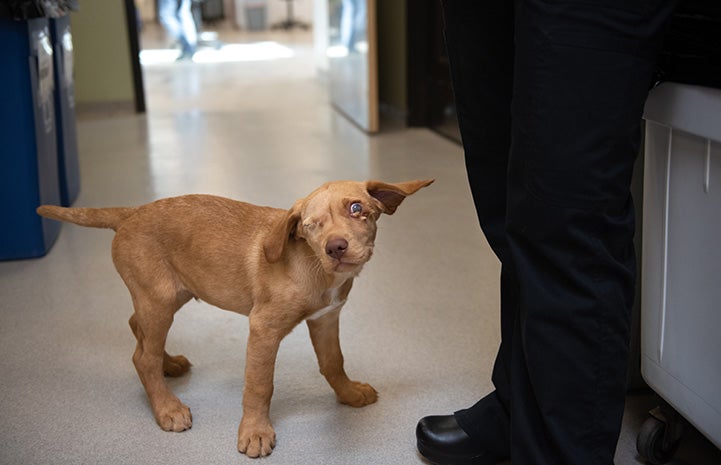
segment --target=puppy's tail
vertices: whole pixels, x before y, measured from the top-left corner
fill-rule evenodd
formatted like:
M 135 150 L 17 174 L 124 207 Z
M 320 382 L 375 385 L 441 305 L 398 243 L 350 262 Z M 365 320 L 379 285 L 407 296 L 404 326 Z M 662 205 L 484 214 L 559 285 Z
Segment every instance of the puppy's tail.
M 104 228 L 116 230 L 122 221 L 131 216 L 137 211 L 137 207 L 97 208 L 67 208 L 49 205 L 42 205 L 36 210 L 39 215 L 52 219 L 69 222 L 86 227 Z

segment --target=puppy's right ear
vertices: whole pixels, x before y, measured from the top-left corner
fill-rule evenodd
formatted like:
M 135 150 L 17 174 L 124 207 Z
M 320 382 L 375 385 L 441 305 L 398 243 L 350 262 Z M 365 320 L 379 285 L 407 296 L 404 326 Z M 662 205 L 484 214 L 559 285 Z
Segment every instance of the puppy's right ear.
M 295 236 L 301 216 L 301 206 L 299 200 L 295 205 L 282 216 L 271 229 L 268 236 L 263 244 L 264 252 L 266 259 L 269 263 L 275 263 L 281 258 L 285 249 L 286 245 L 291 238 Z

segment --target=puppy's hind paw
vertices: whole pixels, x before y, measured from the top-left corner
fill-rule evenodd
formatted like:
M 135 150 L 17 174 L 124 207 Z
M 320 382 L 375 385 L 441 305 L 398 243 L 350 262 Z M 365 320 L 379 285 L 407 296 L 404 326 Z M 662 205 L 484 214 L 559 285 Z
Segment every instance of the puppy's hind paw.
M 183 375 L 189 371 L 192 365 L 188 359 L 182 355 L 171 356 L 165 353 L 163 363 L 163 370 L 165 375 L 171 377 L 178 377 Z
M 339 402 L 354 407 L 362 407 L 376 402 L 378 398 L 378 393 L 371 385 L 354 381 L 351 381 L 342 391 L 338 392 L 338 398 Z

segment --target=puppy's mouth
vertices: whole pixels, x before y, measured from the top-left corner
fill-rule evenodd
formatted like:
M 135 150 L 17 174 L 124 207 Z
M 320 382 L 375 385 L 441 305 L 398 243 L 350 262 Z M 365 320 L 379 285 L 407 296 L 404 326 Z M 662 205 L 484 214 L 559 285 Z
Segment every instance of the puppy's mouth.
M 336 273 L 353 273 L 358 274 L 364 265 L 369 261 L 372 251 L 368 251 L 362 255 L 364 256 L 345 256 L 338 258 L 331 258 L 330 262 L 326 262 L 326 268 L 329 272 Z
M 365 263 L 363 262 L 359 263 L 341 259 L 334 259 L 332 263 L 332 268 L 333 272 L 338 273 L 344 273 L 353 271 L 360 268 Z

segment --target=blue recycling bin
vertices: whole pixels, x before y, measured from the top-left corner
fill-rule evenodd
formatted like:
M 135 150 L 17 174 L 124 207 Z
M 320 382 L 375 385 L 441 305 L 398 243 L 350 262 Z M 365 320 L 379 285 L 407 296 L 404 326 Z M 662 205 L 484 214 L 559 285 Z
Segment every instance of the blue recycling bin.
M 59 223 L 39 217 L 34 210 L 41 204 L 60 204 L 56 126 L 55 119 L 53 52 L 48 18 L 40 18 L 21 20 L 0 17 L 0 60 L 2 71 L 0 86 L 0 139 L 3 143 L 0 152 L 0 219 L 0 260 L 28 258 L 45 255 L 59 234 Z
M 61 206 L 71 206 L 78 196 L 80 189 L 80 176 L 77 139 L 74 90 L 73 67 L 73 46 L 69 14 L 61 17 L 50 19 L 50 30 L 52 38 L 55 85 L 54 97 L 55 101 L 57 144 Z

